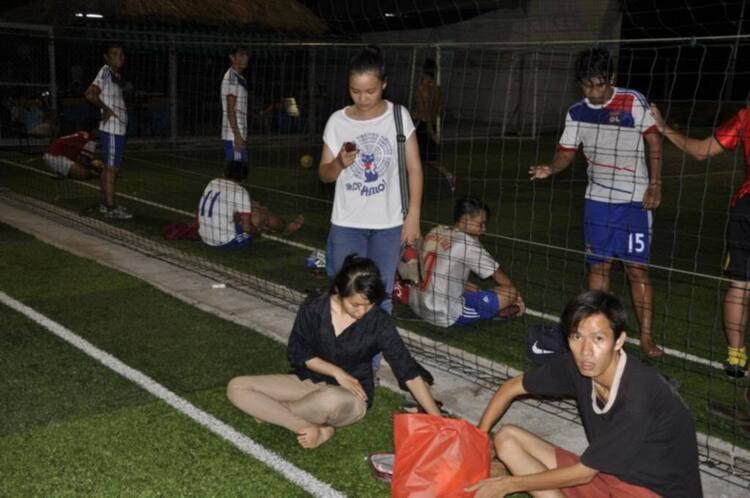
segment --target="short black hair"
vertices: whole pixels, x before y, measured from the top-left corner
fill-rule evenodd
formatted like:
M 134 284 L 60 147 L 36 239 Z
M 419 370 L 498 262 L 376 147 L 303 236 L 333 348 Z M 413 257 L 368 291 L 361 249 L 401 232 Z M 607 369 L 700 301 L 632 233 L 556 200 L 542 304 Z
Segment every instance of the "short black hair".
M 565 337 L 569 337 L 576 332 L 581 321 L 596 314 L 601 314 L 606 317 L 614 334 L 615 341 L 626 328 L 627 322 L 627 313 L 619 298 L 609 293 L 597 290 L 589 290 L 579 295 L 567 304 L 562 314 L 560 323 L 561 331 Z
M 355 294 L 360 293 L 365 295 L 370 303 L 376 304 L 382 301 L 385 296 L 385 287 L 378 269 L 374 261 L 368 258 L 358 256 L 355 252 L 346 257 L 341 268 L 334 278 L 331 288 L 331 294 L 336 295 L 342 298 L 349 297 Z
M 487 205 L 479 199 L 474 197 L 464 197 L 459 199 L 455 202 L 453 215 L 455 223 L 459 222 L 464 215 L 474 216 L 483 211 L 487 214 L 487 218 L 490 215 L 490 211 Z
M 357 54 L 350 58 L 347 72 L 348 76 L 370 72 L 373 72 L 382 81 L 387 81 L 387 75 L 385 62 L 379 47 L 372 45 L 365 47 Z
M 600 77 L 608 82 L 612 81 L 614 74 L 613 62 L 607 49 L 600 47 L 595 47 L 581 51 L 578 55 L 575 62 L 575 78 L 578 83 L 583 83 L 588 82 L 595 78 Z
M 240 52 L 243 51 L 247 52 L 248 50 L 247 46 L 243 45 L 232 45 L 227 48 L 227 56 L 230 56 L 235 55 Z
M 226 163 L 225 170 L 224 174 L 225 178 L 234 180 L 238 182 L 241 182 L 245 180 L 248 174 L 248 167 L 246 162 L 240 161 L 230 161 Z
M 113 48 L 120 48 L 124 50 L 124 47 L 122 43 L 118 41 L 109 41 L 103 45 L 103 52 L 102 52 L 104 56 L 108 56 L 109 55 L 109 51 Z

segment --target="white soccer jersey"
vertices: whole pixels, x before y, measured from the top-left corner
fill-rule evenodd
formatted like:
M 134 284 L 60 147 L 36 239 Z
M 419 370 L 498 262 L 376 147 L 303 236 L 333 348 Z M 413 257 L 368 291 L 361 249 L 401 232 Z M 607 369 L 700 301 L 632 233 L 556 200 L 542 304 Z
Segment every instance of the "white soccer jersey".
M 477 237 L 473 237 L 458 229 L 441 225 L 430 231 L 425 237 L 422 250 L 423 274 L 420 289 L 414 289 L 410 294 L 410 305 L 415 312 L 427 322 L 442 327 L 448 327 L 454 324 L 462 313 L 464 302 L 463 298 L 464 286 L 472 271 L 483 279 L 491 277 L 499 266 L 497 262 L 482 245 Z
M 658 131 L 644 96 L 637 91 L 621 88 L 614 88 L 614 93 L 610 100 L 602 105 L 593 105 L 584 99 L 572 106 L 567 113 L 564 131 L 558 144 L 561 149 L 575 150 L 583 143 L 583 150 L 588 162 L 588 171 L 589 182 L 586 192 L 586 198 L 596 201 L 614 203 L 641 202 L 649 182 L 649 175 L 646 162 L 643 135 Z
M 108 133 L 116 135 L 125 135 L 127 130 L 128 114 L 122 91 L 120 84 L 120 76 L 112 71 L 108 65 L 104 65 L 99 71 L 95 79 L 92 84 L 98 87 L 101 91 L 99 99 L 117 115 L 110 118 L 105 122 L 100 120 L 99 130 Z
M 229 123 L 227 104 L 227 96 L 233 95 L 236 99 L 236 104 L 235 109 L 237 124 L 238 128 L 243 139 L 247 139 L 247 119 L 248 97 L 247 82 L 246 78 L 230 67 L 225 74 L 222 80 L 221 87 L 221 102 L 223 114 L 222 123 L 222 140 L 234 141 L 234 133 Z
M 199 212 L 199 234 L 203 242 L 211 246 L 220 246 L 232 241 L 238 233 L 235 222 L 235 214 L 252 213 L 250 196 L 246 189 L 236 182 L 221 178 L 216 178 L 207 185 L 200 200 L 198 208 Z
M 331 222 L 337 226 L 370 229 L 383 229 L 392 228 L 403 224 L 399 176 L 397 136 L 392 103 L 387 101 L 387 110 L 383 115 L 367 120 L 356 120 L 346 116 L 346 108 L 333 113 L 326 124 L 323 139 L 333 156 L 337 156 L 344 142 L 352 142 L 356 144 L 358 152 L 355 162 L 340 173 L 336 182 Z M 407 109 L 401 105 L 404 135 L 408 139 L 415 129 Z

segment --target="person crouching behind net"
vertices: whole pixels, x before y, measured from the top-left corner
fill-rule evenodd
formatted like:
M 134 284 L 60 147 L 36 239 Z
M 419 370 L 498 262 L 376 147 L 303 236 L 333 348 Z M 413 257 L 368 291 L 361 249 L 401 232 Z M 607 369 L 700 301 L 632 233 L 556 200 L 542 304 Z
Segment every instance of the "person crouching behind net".
M 61 177 L 79 180 L 83 180 L 100 176 L 103 166 L 103 162 L 92 158 L 96 148 L 95 132 L 79 131 L 72 134 L 57 138 L 49 147 L 47 151 L 43 156 L 43 160 L 49 169 Z
M 351 254 L 345 260 L 329 291 L 308 298 L 299 308 L 288 342 L 288 359 L 294 373 L 236 377 L 229 382 L 226 395 L 234 405 L 255 419 L 283 427 L 293 432 L 302 448 L 315 448 L 332 437 L 336 428 L 346 426 L 361 420 L 372 405 L 375 387 L 371 364 L 373 356 L 382 352 L 400 382 L 404 382 L 419 404 L 430 414 L 439 416 L 440 412 L 420 373 L 419 367 L 403 343 L 389 315 L 378 305 L 385 296 L 385 289 L 379 270 L 372 260 Z

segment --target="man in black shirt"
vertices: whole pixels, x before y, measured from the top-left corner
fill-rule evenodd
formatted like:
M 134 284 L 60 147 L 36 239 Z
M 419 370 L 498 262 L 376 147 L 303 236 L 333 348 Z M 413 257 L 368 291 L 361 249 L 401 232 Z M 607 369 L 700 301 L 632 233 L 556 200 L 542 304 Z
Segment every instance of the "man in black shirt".
M 624 353 L 626 314 L 618 298 L 600 291 L 587 291 L 569 303 L 561 318 L 561 329 L 567 338 L 571 351 L 530 372 L 512 379 L 501 386 L 487 407 L 478 427 L 488 433 L 516 397 L 527 394 L 539 396 L 575 397 L 590 446 L 580 457 L 553 445 L 519 427 L 504 425 L 495 436 L 496 453 L 513 475 L 483 481 L 471 487 L 477 498 L 500 497 L 520 491 L 531 492 L 534 497 L 602 497 L 617 496 L 640 497 L 702 497 L 695 431 L 690 413 L 678 393 L 657 371 Z

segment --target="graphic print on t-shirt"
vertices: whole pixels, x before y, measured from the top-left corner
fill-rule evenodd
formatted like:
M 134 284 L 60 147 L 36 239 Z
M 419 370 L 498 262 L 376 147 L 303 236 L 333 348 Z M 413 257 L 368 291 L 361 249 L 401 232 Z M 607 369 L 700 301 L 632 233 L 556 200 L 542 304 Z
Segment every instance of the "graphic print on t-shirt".
M 346 175 L 345 187 L 347 191 L 358 191 L 363 198 L 379 194 L 387 189 L 386 173 L 391 166 L 394 156 L 392 144 L 386 137 L 376 133 L 364 133 L 354 140 L 360 152 L 352 165 L 344 170 Z

